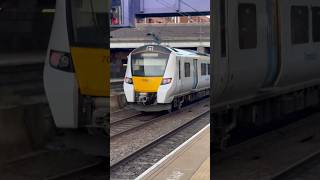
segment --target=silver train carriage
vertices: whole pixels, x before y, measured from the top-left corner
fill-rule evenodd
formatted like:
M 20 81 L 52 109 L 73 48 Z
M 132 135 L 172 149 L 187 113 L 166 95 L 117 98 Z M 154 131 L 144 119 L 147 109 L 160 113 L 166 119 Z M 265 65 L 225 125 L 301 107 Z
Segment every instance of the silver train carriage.
M 319 104 L 320 88 L 320 1 L 315 0 L 218 0 L 212 3 L 212 12 L 211 29 L 213 42 L 212 47 L 214 49 L 212 65 L 213 75 L 211 80 L 212 90 L 211 113 L 213 122 L 212 133 L 215 138 L 220 140 L 219 145 L 224 144 L 224 139 L 231 130 L 240 125 L 244 126 L 248 125 L 261 126 L 271 121 L 276 120 L 283 115 L 294 112 Z
M 157 111 L 178 109 L 181 108 L 182 104 L 209 95 L 210 89 L 210 59 L 209 55 L 191 51 L 178 49 L 156 45 L 147 45 L 136 49 L 129 54 L 127 68 L 124 83 L 124 92 L 128 103 L 135 109 L 139 111 Z

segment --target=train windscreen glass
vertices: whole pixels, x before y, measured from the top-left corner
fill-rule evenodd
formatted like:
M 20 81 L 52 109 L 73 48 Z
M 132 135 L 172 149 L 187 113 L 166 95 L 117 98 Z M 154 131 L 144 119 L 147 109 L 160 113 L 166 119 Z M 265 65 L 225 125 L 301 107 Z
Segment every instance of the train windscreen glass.
M 162 77 L 164 74 L 170 54 L 166 53 L 156 52 L 143 52 L 139 53 L 133 54 L 131 59 L 132 63 L 132 74 L 133 76 L 144 77 Z
M 108 22 L 105 20 L 108 20 L 108 1 L 104 0 L 71 0 L 70 7 L 70 12 L 72 16 L 71 22 L 72 26 L 72 36 L 71 40 L 74 44 L 88 46 L 106 46 L 108 36 L 107 35 L 108 30 L 107 28 Z

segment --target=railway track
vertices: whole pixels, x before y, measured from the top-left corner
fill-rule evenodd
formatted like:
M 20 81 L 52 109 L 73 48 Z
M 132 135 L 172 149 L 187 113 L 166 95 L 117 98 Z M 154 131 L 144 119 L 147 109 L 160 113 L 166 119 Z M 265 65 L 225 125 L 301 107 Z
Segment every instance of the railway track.
M 110 124 L 117 123 L 119 121 L 121 121 L 131 118 L 141 115 L 141 113 L 136 111 L 132 109 L 123 109 L 119 110 L 115 112 L 111 113 L 110 118 Z
M 107 158 L 88 155 L 79 151 L 74 150 L 70 149 L 52 150 L 45 149 L 36 153 L 32 153 L 14 160 L 2 165 L 0 169 L 1 179 L 12 179 L 43 180 L 77 180 L 81 179 L 86 180 L 102 180 L 107 178 Z
M 308 112 L 302 113 L 300 118 L 290 123 L 241 142 L 233 145 L 228 148 L 223 152 L 215 152 L 214 155 L 216 157 L 213 162 L 213 169 L 214 173 L 213 178 L 217 179 L 226 180 L 232 179 L 243 180 L 249 179 L 256 180 L 264 179 L 269 180 L 269 179 L 280 180 L 293 179 L 297 177 L 301 177 L 301 180 L 316 174 L 320 178 L 320 173 L 312 173 L 315 172 L 319 172 L 320 168 L 320 124 L 318 120 L 320 118 L 320 114 L 318 111 L 314 112 Z M 306 169 L 312 169 L 314 166 L 318 166 L 317 170 L 309 171 L 310 174 L 306 173 Z
M 175 112 L 175 115 L 165 115 L 158 117 L 159 119 L 147 125 L 150 126 L 159 127 L 159 124 L 163 124 L 170 122 L 170 121 L 165 122 L 165 120 L 171 119 L 171 124 L 174 124 L 174 120 L 178 118 L 179 115 L 182 119 L 182 114 L 185 113 L 184 117 L 189 115 L 189 119 L 177 124 L 171 129 L 161 133 L 150 140 L 139 144 L 139 145 L 133 144 L 136 142 L 131 142 L 133 146 L 139 147 L 137 148 L 131 148 L 131 152 L 126 152 L 126 155 L 116 159 L 111 160 L 111 179 L 133 179 L 142 173 L 163 157 L 168 154 L 177 147 L 191 137 L 209 123 L 209 107 L 207 103 L 197 103 L 191 107 L 187 107 L 179 112 Z M 148 128 L 140 127 L 140 129 L 135 129 L 134 133 L 135 132 L 142 132 L 143 134 L 148 134 Z M 123 137 L 131 137 L 133 132 L 128 132 L 130 133 L 121 135 L 120 140 L 126 139 Z M 189 114 L 193 111 L 190 109 L 197 107 L 198 109 L 194 109 L 192 110 L 197 111 L 192 118 Z M 111 140 L 111 151 L 115 149 L 112 148 L 112 144 L 117 140 Z M 147 135 L 146 135 L 144 139 L 148 139 Z M 111 159 L 113 157 L 111 152 Z M 168 116 L 172 116 L 171 118 Z
M 128 118 L 123 119 L 110 124 L 110 138 L 113 138 L 129 131 L 133 131 L 142 126 L 144 126 L 150 123 L 153 123 L 153 121 L 159 120 L 164 113 L 156 113 L 152 114 L 146 114 L 148 115 L 141 114 Z
M 282 171 L 278 173 L 271 178 L 273 180 L 290 180 L 296 178 L 304 179 L 305 180 L 309 180 L 313 179 L 315 180 L 319 179 L 320 175 L 320 150 L 315 152 L 308 155 L 303 159 L 292 164 Z
M 73 169 L 63 172 L 44 178 L 46 180 L 80 180 L 78 179 L 85 180 L 103 180 L 107 178 L 107 170 L 108 172 L 107 166 L 107 162 L 106 160 L 102 160 L 100 161 L 94 162 L 78 168 Z

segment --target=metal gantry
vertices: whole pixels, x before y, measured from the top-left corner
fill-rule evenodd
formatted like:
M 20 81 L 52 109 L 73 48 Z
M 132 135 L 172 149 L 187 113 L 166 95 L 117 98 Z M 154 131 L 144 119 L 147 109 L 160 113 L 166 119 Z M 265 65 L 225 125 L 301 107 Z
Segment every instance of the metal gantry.
M 115 28 L 126 27 L 133 27 L 135 24 L 135 17 L 157 17 L 180 16 L 193 16 L 210 15 L 210 0 L 112 0 L 111 9 L 111 27 Z

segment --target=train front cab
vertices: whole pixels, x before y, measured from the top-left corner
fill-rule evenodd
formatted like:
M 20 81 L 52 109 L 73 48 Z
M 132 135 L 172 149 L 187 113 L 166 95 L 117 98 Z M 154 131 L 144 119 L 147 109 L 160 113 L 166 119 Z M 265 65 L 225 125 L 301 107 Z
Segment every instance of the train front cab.
M 124 90 L 126 98 L 129 104 L 134 108 L 140 111 L 154 111 L 167 110 L 171 109 L 171 103 L 172 99 L 168 98 L 169 95 L 174 86 L 173 79 L 175 75 L 174 70 L 175 65 L 175 61 L 171 61 L 172 56 L 174 56 L 169 49 L 161 46 L 148 45 L 150 46 L 144 46 L 134 50 L 129 56 L 127 69 L 125 79 L 124 86 Z
M 107 112 L 107 97 L 109 94 L 109 77 L 108 64 L 109 54 L 107 40 L 108 2 L 104 0 L 85 1 L 77 0 L 56 0 L 56 11 L 44 70 L 44 82 L 46 93 L 56 126 L 60 128 L 76 128 L 96 125 L 98 116 L 105 116 Z

